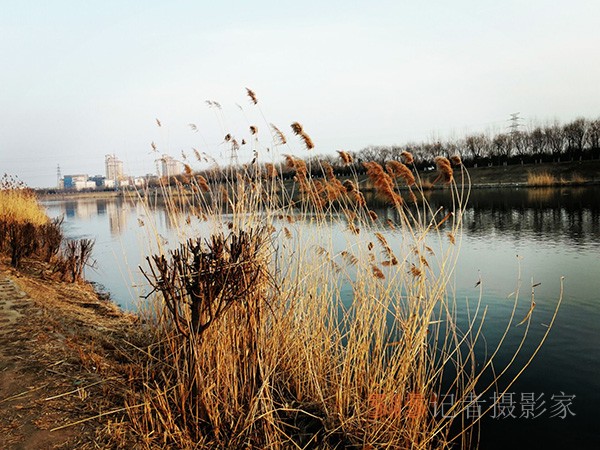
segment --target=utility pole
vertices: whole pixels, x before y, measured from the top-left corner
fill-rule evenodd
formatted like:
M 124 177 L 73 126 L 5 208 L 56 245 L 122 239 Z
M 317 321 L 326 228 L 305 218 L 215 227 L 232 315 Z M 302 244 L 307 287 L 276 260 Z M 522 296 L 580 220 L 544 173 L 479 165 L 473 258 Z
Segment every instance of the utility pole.
M 61 170 L 59 163 L 57 166 L 57 188 L 60 188 Z

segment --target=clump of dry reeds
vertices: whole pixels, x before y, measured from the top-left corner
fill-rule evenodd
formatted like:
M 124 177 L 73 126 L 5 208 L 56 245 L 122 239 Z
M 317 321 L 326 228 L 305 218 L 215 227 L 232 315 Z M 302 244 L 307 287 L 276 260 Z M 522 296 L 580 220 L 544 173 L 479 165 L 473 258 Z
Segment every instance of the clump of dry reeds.
M 16 178 L 5 175 L 0 182 L 0 252 L 9 253 L 12 267 L 19 267 L 23 258 L 32 256 L 51 264 L 52 272 L 58 275 L 60 279 L 69 279 L 72 283 L 83 279 L 83 270 L 90 263 L 93 241 L 86 239 L 65 241 L 62 231 L 62 218 L 50 219 L 43 208 L 39 203 L 33 191 L 20 182 Z
M 549 186 L 553 186 L 558 184 L 558 180 L 555 176 L 545 170 L 544 172 L 536 172 L 538 173 L 529 172 L 527 176 L 527 184 L 530 186 L 543 186 L 541 187 Z
M 51 233 L 52 224 L 37 200 L 34 193 L 17 179 L 5 174 L 0 181 L 0 251 L 7 252 L 10 256 L 12 266 L 17 267 L 22 259 L 41 249 L 41 243 L 52 240 L 44 238 L 45 232 Z
M 456 316 L 457 304 L 447 290 L 460 245 L 462 218 L 469 187 L 457 187 L 447 158 L 435 161 L 452 197 L 452 211 L 433 211 L 424 198 L 419 204 L 403 203 L 392 177 L 376 162 L 363 163 L 370 181 L 393 212 L 393 220 L 368 208 L 357 174 L 341 182 L 330 164 L 315 161 L 309 163 L 288 153 L 278 174 L 272 161 L 215 170 L 208 175 L 207 192 L 180 193 L 181 186 L 164 186 L 165 202 L 176 226 L 193 215 L 204 224 L 202 236 L 194 235 L 172 250 L 163 249 L 159 239 L 144 269 L 155 292 L 152 312 L 148 317 L 148 341 L 138 352 L 142 376 L 131 381 L 128 414 L 131 427 L 147 448 L 450 448 L 463 439 L 476 421 L 468 422 L 469 398 L 493 388 L 494 384 L 482 386 L 474 349 L 481 336 L 480 310 L 461 330 Z M 424 184 L 404 165 L 391 164 L 387 170 L 420 193 Z M 437 401 L 452 394 L 451 414 L 436 415 Z M 274 126 L 273 148 L 285 141 Z M 294 123 L 293 132 L 302 137 L 302 125 Z M 413 156 L 406 153 L 402 161 L 411 165 Z M 481 362 L 482 371 L 490 368 L 490 360 Z M 353 163 L 339 152 L 344 164 Z M 283 172 L 294 180 L 283 182 Z

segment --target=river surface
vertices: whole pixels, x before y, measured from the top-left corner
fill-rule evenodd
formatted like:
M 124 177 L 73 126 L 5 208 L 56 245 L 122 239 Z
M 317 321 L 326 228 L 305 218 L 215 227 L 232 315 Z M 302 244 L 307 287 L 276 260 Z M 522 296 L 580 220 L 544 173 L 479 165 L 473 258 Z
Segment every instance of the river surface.
M 479 288 L 475 286 L 480 279 L 484 288 L 482 305 L 488 307 L 485 336 L 490 344 L 498 341 L 512 307 L 519 271 L 522 279 L 521 294 L 526 301 L 518 311 L 518 322 L 527 312 L 531 286 L 535 284 L 536 306 L 524 355 L 506 375 L 514 375 L 547 328 L 560 293 L 561 278 L 564 277 L 564 297 L 555 322 L 546 341 L 529 367 L 509 389 L 503 400 L 482 423 L 481 449 L 526 448 L 600 448 L 600 253 L 600 187 L 491 190 L 474 190 L 465 213 L 463 236 L 453 287 L 457 299 L 465 299 L 465 304 L 478 297 Z M 87 272 L 88 279 L 100 283 L 124 309 L 134 310 L 139 307 L 140 298 L 148 292 L 137 267 L 144 264 L 148 239 L 141 230 L 148 226 L 150 213 L 161 240 L 172 245 L 179 239 L 165 211 L 160 208 L 147 212 L 131 201 L 81 199 L 70 201 L 50 201 L 45 204 L 51 216 L 64 216 L 64 230 L 67 238 L 95 238 L 94 258 L 97 266 Z M 514 346 L 522 329 L 514 325 L 506 345 L 508 349 Z M 475 403 L 484 409 L 493 401 L 487 393 Z M 444 203 L 443 193 L 434 193 L 429 201 L 434 205 Z M 508 362 L 511 351 L 499 355 L 499 362 Z M 381 217 L 392 212 L 375 209 Z M 333 234 L 340 224 L 331 223 Z

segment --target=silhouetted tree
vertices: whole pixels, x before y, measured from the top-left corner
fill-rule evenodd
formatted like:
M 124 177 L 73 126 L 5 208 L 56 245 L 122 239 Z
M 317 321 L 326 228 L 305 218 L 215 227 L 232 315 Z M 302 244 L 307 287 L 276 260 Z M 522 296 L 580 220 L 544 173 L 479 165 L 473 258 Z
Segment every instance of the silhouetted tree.
M 582 156 L 586 139 L 587 124 L 585 118 L 577 118 L 572 122 L 565 125 L 563 129 L 567 144 L 567 149 L 572 160 Z
M 549 125 L 544 128 L 544 135 L 548 146 L 553 156 L 553 161 L 560 161 L 561 155 L 564 150 L 565 146 L 565 139 L 563 130 L 559 123 L 556 120 L 553 124 Z

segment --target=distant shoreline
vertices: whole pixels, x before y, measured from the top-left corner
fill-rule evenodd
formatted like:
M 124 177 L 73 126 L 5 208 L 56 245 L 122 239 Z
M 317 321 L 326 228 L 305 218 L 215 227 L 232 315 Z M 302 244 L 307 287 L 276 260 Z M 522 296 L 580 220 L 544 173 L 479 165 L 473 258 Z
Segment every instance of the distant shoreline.
M 472 167 L 467 169 L 471 182 L 471 189 L 529 188 L 552 187 L 571 187 L 600 185 L 600 160 L 582 161 L 498 166 Z M 38 191 L 38 198 L 43 201 L 81 199 L 137 198 L 140 194 L 134 190 L 104 191 L 62 191 L 58 190 L 51 192 L 45 189 Z M 533 185 L 528 183 L 528 175 L 546 173 L 555 178 L 555 182 L 544 185 Z M 418 173 L 422 180 L 434 181 L 436 171 L 428 171 Z M 359 174 L 359 181 L 362 186 L 367 177 Z M 444 184 L 437 184 L 431 189 L 442 189 Z M 460 169 L 455 169 L 455 177 L 460 177 Z M 361 187 L 365 192 L 371 191 L 366 182 L 367 186 Z M 160 189 L 152 191 L 160 196 Z

